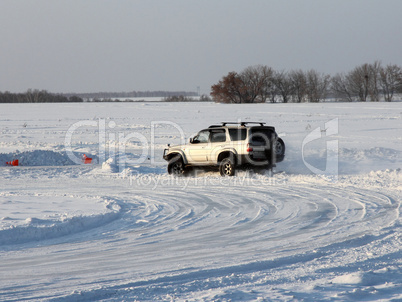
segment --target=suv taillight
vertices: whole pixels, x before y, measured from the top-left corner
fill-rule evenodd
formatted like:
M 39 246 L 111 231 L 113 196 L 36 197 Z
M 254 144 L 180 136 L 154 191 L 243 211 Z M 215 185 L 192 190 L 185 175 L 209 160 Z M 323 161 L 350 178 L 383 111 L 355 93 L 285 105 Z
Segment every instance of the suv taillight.
M 253 148 L 249 145 L 251 144 L 247 144 L 247 152 L 252 152 L 253 150 Z

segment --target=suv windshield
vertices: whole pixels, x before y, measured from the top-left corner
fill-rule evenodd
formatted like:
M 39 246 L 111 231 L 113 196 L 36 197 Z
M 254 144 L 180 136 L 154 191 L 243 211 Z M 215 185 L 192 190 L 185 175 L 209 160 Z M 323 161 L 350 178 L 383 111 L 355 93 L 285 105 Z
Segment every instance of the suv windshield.
M 194 143 L 208 143 L 209 135 L 210 135 L 210 131 L 206 130 L 199 132 L 197 136 L 195 137 L 194 138 Z

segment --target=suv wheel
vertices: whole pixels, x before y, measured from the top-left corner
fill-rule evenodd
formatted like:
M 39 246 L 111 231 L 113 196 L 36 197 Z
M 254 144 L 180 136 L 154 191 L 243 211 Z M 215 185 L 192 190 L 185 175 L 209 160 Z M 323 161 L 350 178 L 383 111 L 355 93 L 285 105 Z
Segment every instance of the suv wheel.
M 181 156 L 178 156 L 173 158 L 169 161 L 168 168 L 168 173 L 172 175 L 178 176 L 183 175 L 185 171 L 185 167 L 182 159 Z
M 279 157 L 283 156 L 285 153 L 285 145 L 282 139 L 280 138 L 279 138 L 275 141 L 274 145 L 275 155 Z
M 221 176 L 233 176 L 235 173 L 235 166 L 233 160 L 229 158 L 226 158 L 221 161 L 219 168 Z

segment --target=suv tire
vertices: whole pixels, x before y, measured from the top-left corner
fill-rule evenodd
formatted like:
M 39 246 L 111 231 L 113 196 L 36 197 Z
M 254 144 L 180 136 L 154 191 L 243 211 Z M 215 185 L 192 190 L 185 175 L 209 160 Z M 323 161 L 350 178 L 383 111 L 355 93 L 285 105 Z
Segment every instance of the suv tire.
M 181 156 L 175 156 L 169 161 L 168 168 L 168 173 L 175 176 L 180 176 L 184 174 L 185 172 L 185 168 L 184 163 Z
M 220 164 L 219 169 L 221 176 L 234 176 L 235 172 L 235 169 L 234 160 L 228 157 L 228 158 L 223 159 Z
M 277 138 L 276 142 L 274 144 L 274 151 L 276 156 L 279 157 L 284 157 L 285 153 L 285 145 L 282 139 L 281 138 Z

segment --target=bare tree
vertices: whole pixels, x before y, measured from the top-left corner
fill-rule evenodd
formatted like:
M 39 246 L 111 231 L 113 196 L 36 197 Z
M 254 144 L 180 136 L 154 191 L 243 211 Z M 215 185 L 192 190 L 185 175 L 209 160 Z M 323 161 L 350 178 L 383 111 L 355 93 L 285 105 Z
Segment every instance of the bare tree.
M 372 64 L 364 64 L 357 67 L 349 73 L 347 77 L 349 82 L 350 93 L 355 96 L 358 96 L 359 100 L 363 102 L 367 101 L 369 96 L 371 101 L 379 101 L 379 71 L 381 65 L 379 61 L 377 61 Z
M 259 92 L 262 88 L 263 84 L 263 79 L 261 78 L 259 70 L 255 67 L 250 66 L 243 70 L 241 74 L 240 74 L 244 87 L 244 102 L 249 103 L 254 103 L 254 102 L 257 97 Z
M 365 65 L 359 66 L 357 67 L 350 72 L 347 76 L 347 80 L 349 84 L 349 87 L 351 95 L 356 96 L 357 96 L 360 101 L 365 102 L 367 101 L 368 93 L 368 81 L 369 77 L 368 72 L 368 64 L 363 64 Z
M 274 71 L 271 67 L 265 66 L 260 66 L 258 67 L 262 80 L 262 86 L 257 97 L 259 102 L 265 103 L 268 98 L 272 101 L 270 102 L 275 102 L 275 86 L 273 82 L 274 72 Z
M 330 76 L 328 75 L 322 74 L 314 70 L 311 70 L 306 73 L 306 88 L 307 100 L 310 102 L 320 102 L 320 100 L 325 98 L 327 94 L 327 90 L 330 80 Z
M 402 68 L 396 65 L 388 65 L 384 68 L 380 68 L 380 83 L 381 89 L 384 97 L 384 101 L 391 102 L 395 93 L 398 92 L 402 91 Z
M 300 103 L 306 101 L 307 89 L 307 82 L 305 73 L 301 70 L 296 70 L 298 71 L 291 71 L 290 74 L 290 78 L 293 88 L 293 96 L 294 102 Z
M 26 93 L 26 101 L 29 103 L 38 103 L 39 101 L 39 99 L 40 91 L 36 89 L 32 90 L 33 89 L 28 89 Z
M 294 90 L 292 83 L 292 82 L 288 73 L 284 71 L 280 71 L 282 72 L 275 72 L 273 78 L 273 83 L 275 87 L 275 92 L 279 94 L 281 96 L 283 103 L 287 103 L 289 102 Z
M 261 103 L 265 103 L 267 99 L 272 95 L 273 85 L 272 79 L 273 77 L 273 71 L 271 67 L 260 65 L 247 67 L 241 74 L 241 77 L 246 88 L 248 97 L 247 102 L 252 103 L 256 102 Z
M 368 72 L 369 78 L 369 90 L 370 100 L 378 102 L 380 93 L 379 92 L 380 80 L 381 62 L 379 61 L 375 61 L 374 63 L 369 65 L 369 74 Z
M 354 97 L 350 88 L 350 82 L 348 81 L 348 77 L 344 74 L 338 74 L 331 78 L 331 90 L 335 97 L 341 100 L 346 101 L 352 102 L 354 99 Z

